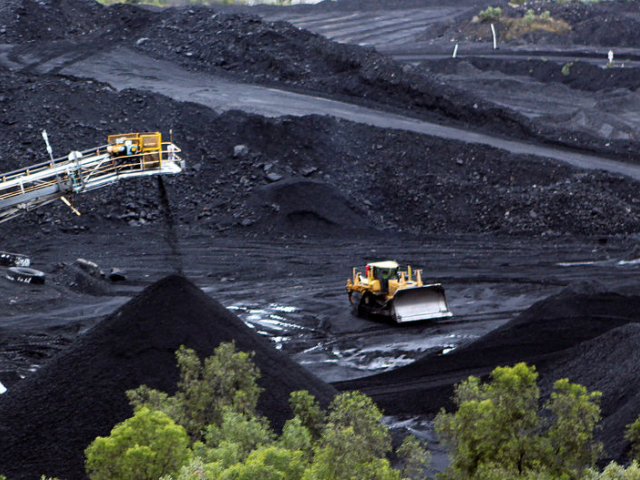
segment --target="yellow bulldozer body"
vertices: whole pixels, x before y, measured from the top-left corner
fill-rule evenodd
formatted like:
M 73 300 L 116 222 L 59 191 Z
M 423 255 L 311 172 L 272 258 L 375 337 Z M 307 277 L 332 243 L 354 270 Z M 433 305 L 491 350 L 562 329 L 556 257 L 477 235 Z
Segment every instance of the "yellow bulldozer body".
M 413 271 L 409 265 L 406 270 L 401 270 L 397 262 L 393 261 L 381 261 L 367 264 L 364 274 L 354 267 L 352 277 L 347 282 L 346 287 L 350 302 L 360 316 L 378 316 L 389 317 L 398 323 L 405 323 L 452 316 L 442 285 L 438 283 L 424 284 L 421 270 Z

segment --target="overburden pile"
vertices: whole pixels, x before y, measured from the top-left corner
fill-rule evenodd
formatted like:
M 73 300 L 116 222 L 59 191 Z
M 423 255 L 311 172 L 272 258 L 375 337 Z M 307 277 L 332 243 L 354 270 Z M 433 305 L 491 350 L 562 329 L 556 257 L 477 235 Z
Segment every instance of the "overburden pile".
M 624 460 L 628 445 L 623 439 L 625 427 L 640 414 L 640 371 L 636 368 L 640 359 L 637 348 L 640 337 L 640 296 L 636 293 L 625 294 L 607 291 L 579 291 L 571 288 L 535 304 L 516 318 L 469 345 L 446 355 L 428 355 L 407 366 L 377 375 L 333 384 L 340 390 L 360 390 L 371 397 L 389 415 L 417 414 L 433 415 L 443 408 L 450 410 L 454 407 L 452 400 L 454 385 L 472 375 L 486 378 L 495 367 L 513 365 L 519 362 L 535 365 L 540 375 L 540 383 L 543 394 L 549 395 L 556 379 L 564 378 L 602 392 L 602 428 L 596 435 L 604 443 L 606 458 L 614 460 Z
M 0 398 L 0 472 L 15 480 L 38 478 L 43 474 L 74 480 L 84 478 L 84 450 L 95 437 L 108 435 L 113 426 L 133 415 L 124 392 L 143 384 L 174 394 L 179 373 L 176 366 L 175 351 L 182 345 L 192 348 L 202 357 L 210 356 L 221 342 L 234 341 L 238 350 L 255 352 L 254 361 L 262 374 L 258 384 L 264 389 L 258 405 L 258 412 L 267 417 L 274 428 L 280 428 L 292 415 L 288 406 L 289 393 L 298 390 L 307 390 L 326 407 L 336 391 L 278 351 L 266 340 L 251 330 L 238 318 L 183 277 L 172 275 L 150 286 L 79 339 L 77 343 L 54 358 L 36 373 L 22 381 Z

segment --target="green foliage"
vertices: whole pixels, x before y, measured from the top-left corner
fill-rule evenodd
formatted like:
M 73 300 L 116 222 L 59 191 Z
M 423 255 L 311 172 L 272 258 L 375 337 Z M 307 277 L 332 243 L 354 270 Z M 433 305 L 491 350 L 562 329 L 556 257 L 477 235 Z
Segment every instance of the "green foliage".
M 273 443 L 275 436 L 264 417 L 248 416 L 244 414 L 235 412 L 230 409 L 224 412 L 220 425 L 212 424 L 207 427 L 204 444 L 194 444 L 194 453 L 202 457 L 206 463 L 217 462 L 223 467 L 227 468 L 246 459 L 250 453 L 259 447 Z
M 115 426 L 108 437 L 97 437 L 85 450 L 87 472 L 92 480 L 155 480 L 164 475 L 176 473 L 190 458 L 189 439 L 183 427 L 178 425 L 168 416 L 162 412 L 150 410 L 143 407 L 136 410 L 134 416 Z
M 551 471 L 560 475 L 567 474 L 572 478 L 578 478 L 586 468 L 594 465 L 602 452 L 602 445 L 594 440 L 594 431 L 599 425 L 601 418 L 599 403 L 601 398 L 601 392 L 588 392 L 584 386 L 570 383 L 568 379 L 560 379 L 555 382 L 554 389 L 545 407 L 551 414 L 552 421 L 546 432 L 546 439 L 549 443 L 550 449 L 550 455 L 547 459 Z
M 418 480 L 422 480 L 427 479 L 426 470 L 430 462 L 430 454 L 415 436 L 410 435 L 404 438 L 402 445 L 397 451 L 398 456 L 403 462 L 403 467 L 401 471 L 403 479 Z
M 220 477 L 220 480 L 253 480 L 257 479 L 266 480 L 300 480 L 308 464 L 302 452 L 284 449 L 274 446 L 260 448 L 250 454 L 244 463 L 235 465 L 224 471 Z
M 491 22 L 498 21 L 502 14 L 502 9 L 499 7 L 494 7 L 490 6 L 485 9 L 479 12 L 478 17 L 482 22 Z
M 285 449 L 304 452 L 310 459 L 312 454 L 313 440 L 312 436 L 308 429 L 303 424 L 299 417 L 295 417 L 292 419 L 287 421 L 285 424 L 281 435 L 277 442 L 280 447 Z
M 568 62 L 564 64 L 561 70 L 562 75 L 567 76 L 571 75 L 570 74 L 570 70 L 574 63 L 575 62 Z
M 557 381 L 550 399 L 545 406 L 545 412 L 538 413 L 540 397 L 535 368 L 521 362 L 513 367 L 498 367 L 491 373 L 491 382 L 484 384 L 476 377 L 471 377 L 456 387 L 454 400 L 458 411 L 452 414 L 441 411 L 435 419 L 435 428 L 441 439 L 451 447 L 451 465 L 443 476 L 448 479 L 534 478 L 548 476 L 555 478 L 579 478 L 586 468 L 592 467 L 601 451 L 601 445 L 594 441 L 593 433 L 600 420 L 599 392 L 588 393 L 584 387 L 570 383 L 565 379 Z
M 637 461 L 640 461 L 640 416 L 631 424 L 627 425 L 627 429 L 624 437 L 631 442 L 631 453 L 630 451 L 631 458 Z
M 134 407 L 144 405 L 164 412 L 170 416 L 179 424 L 185 427 L 192 440 L 200 439 L 207 426 L 213 424 L 221 424 L 224 409 L 250 415 L 254 413 L 261 390 L 257 383 L 259 371 L 252 361 L 253 354 L 236 351 L 234 343 L 223 343 L 214 350 L 214 354 L 202 363 L 194 351 L 183 346 L 176 352 L 177 361 L 180 372 L 178 390 L 174 396 L 143 386 L 127 392 L 130 402 Z
M 400 472 L 392 469 L 386 456 L 391 450 L 391 440 L 388 428 L 381 423 L 382 414 L 369 397 L 356 392 L 344 393 L 336 396 L 327 413 L 319 405 L 315 398 L 305 391 L 291 393 L 290 402 L 295 417 L 286 422 L 279 437 L 271 430 L 266 419 L 255 414 L 260 389 L 257 385 L 258 371 L 248 353 L 236 352 L 234 344 L 221 344 L 210 358 L 201 361 L 194 351 L 182 347 L 175 353 L 181 376 L 174 396 L 143 386 L 126 393 L 136 412 L 133 417 L 115 427 L 108 438 L 99 437 L 85 450 L 87 471 L 92 480 L 251 480 L 401 480 Z M 406 439 L 398 453 L 403 460 L 405 479 L 423 479 L 429 457 L 420 443 L 411 437 Z
M 299 418 L 303 426 L 306 427 L 311 434 L 314 441 L 320 438 L 324 424 L 326 413 L 320 407 L 316 399 L 306 390 L 291 392 L 289 403 L 296 418 Z
M 219 478 L 219 477 L 222 472 L 222 468 L 216 464 L 205 464 L 200 457 L 196 456 L 190 460 L 188 464 L 184 465 L 181 469 L 179 474 L 176 478 L 176 480 L 211 480 Z M 173 480 L 172 476 L 168 475 L 160 478 L 159 480 Z
M 640 480 L 640 466 L 636 460 L 635 460 L 626 468 L 614 462 L 609 463 L 601 473 L 594 469 L 589 469 L 583 478 L 583 480 Z
M 370 398 L 357 392 L 347 392 L 337 396 L 331 404 L 329 414 L 319 444 L 315 450 L 314 461 L 303 477 L 304 480 L 400 480 L 399 473 L 391 468 L 385 456 L 391 449 L 391 442 L 388 430 L 381 422 L 382 414 Z
M 534 10 L 530 9 L 528 9 L 525 14 L 523 18 L 525 24 L 529 26 L 531 26 L 536 19 L 536 16 Z

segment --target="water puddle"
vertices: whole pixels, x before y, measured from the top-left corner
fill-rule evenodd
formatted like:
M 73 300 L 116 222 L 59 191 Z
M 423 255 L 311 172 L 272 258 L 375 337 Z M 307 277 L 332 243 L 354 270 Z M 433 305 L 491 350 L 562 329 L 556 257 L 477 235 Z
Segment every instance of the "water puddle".
M 560 262 L 556 264 L 557 266 L 564 267 L 588 266 L 596 265 L 598 263 L 594 261 L 585 261 L 583 262 Z
M 617 262 L 617 265 L 622 266 L 627 266 L 640 265 L 640 259 L 633 259 L 631 260 L 619 260 L 621 261 Z
M 426 354 L 433 353 L 447 354 L 453 351 L 463 342 L 468 342 L 471 336 L 451 334 L 423 336 L 422 334 L 413 338 L 397 338 L 392 334 L 383 338 L 373 339 L 364 339 L 356 344 L 347 345 L 339 339 L 315 345 L 295 355 L 294 359 L 318 376 L 326 381 L 334 381 L 351 379 L 370 375 L 397 368 L 413 363 L 417 359 Z
M 271 303 L 267 306 L 261 306 L 257 304 L 238 304 L 225 307 L 236 314 L 248 326 L 253 329 L 258 333 L 265 336 L 274 343 L 277 349 L 282 349 L 283 344 L 289 340 L 293 335 L 308 333 L 312 333 L 312 330 L 299 324 L 299 319 L 301 312 L 296 307 L 275 303 Z

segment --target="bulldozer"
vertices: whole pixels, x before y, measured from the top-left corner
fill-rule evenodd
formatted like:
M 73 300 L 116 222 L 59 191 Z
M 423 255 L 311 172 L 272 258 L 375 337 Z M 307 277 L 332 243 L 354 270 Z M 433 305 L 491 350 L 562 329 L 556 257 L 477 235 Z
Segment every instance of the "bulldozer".
M 405 270 L 401 270 L 399 264 L 394 261 L 382 261 L 366 264 L 364 275 L 354 267 L 352 277 L 348 279 L 346 287 L 350 303 L 359 317 L 381 317 L 392 320 L 398 324 L 449 317 L 453 315 L 449 308 L 444 289 L 440 283 L 428 284 L 423 283 L 421 270 L 412 270 L 411 265 Z

